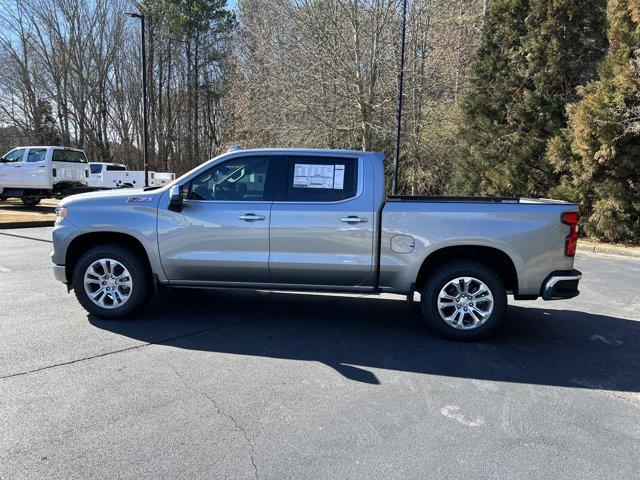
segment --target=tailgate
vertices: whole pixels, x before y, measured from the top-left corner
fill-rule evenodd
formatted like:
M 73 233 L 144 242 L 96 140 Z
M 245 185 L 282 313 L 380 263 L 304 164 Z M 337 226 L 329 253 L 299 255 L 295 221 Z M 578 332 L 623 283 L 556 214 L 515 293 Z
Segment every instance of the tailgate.
M 65 162 L 53 161 L 52 165 L 56 172 L 55 179 L 56 183 L 63 182 L 79 182 L 88 184 L 89 168 L 88 164 L 81 163 Z

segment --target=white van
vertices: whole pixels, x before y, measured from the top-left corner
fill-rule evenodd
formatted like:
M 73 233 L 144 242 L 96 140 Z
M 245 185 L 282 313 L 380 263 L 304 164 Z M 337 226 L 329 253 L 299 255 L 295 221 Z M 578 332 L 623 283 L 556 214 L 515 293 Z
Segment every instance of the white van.
M 27 146 L 13 149 L 0 158 L 0 198 L 16 197 L 21 199 L 26 206 L 36 206 L 42 198 L 63 197 L 66 190 L 87 188 L 89 181 L 89 165 L 84 151 L 79 149 L 55 146 Z

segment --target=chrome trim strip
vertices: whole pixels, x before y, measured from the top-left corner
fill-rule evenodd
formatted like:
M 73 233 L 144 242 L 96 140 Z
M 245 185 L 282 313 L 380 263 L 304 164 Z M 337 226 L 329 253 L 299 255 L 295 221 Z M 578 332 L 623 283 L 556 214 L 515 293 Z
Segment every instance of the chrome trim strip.
M 544 284 L 544 288 L 542 292 L 542 296 L 543 300 L 554 300 L 568 298 L 572 298 L 577 295 L 580 292 L 576 290 L 575 295 L 563 296 L 565 295 L 556 296 L 552 296 L 553 289 L 556 284 L 561 281 L 578 281 L 582 278 L 582 274 L 581 273 L 574 275 L 557 275 L 553 276 Z
M 243 288 L 263 290 L 273 290 L 297 292 L 337 292 L 342 293 L 347 292 L 372 293 L 377 290 L 371 286 L 347 286 L 294 284 L 276 283 L 237 282 L 215 281 L 191 280 L 171 280 L 163 284 L 173 288 Z
M 551 289 L 557 283 L 560 281 L 563 281 L 580 280 L 582 277 L 581 273 L 580 275 L 564 276 L 554 276 L 549 279 L 545 286 L 545 290 L 547 289 Z

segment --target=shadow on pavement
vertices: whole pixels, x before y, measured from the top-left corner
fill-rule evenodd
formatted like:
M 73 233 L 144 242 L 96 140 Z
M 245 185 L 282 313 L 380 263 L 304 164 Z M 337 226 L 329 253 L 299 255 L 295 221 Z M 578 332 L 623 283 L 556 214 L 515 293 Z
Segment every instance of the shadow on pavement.
M 640 322 L 576 311 L 513 306 L 509 307 L 508 320 L 495 338 L 479 343 L 463 343 L 443 340 L 432 335 L 421 323 L 417 303 L 411 306 L 402 300 L 374 297 L 353 297 L 232 290 L 199 291 L 183 290 L 165 294 L 153 302 L 141 317 L 134 320 L 110 321 L 89 317 L 90 322 L 96 327 L 146 342 L 163 344 L 186 349 L 298 360 L 323 362 L 351 380 L 372 384 L 380 383 L 375 374 L 367 368 L 385 369 L 473 379 L 583 388 L 640 392 Z
M 51 214 L 55 213 L 56 207 L 55 205 L 46 205 L 42 204 L 34 207 L 29 207 L 25 206 L 21 203 L 13 202 L 8 202 L 0 202 L 0 210 L 9 213 L 20 213 L 27 212 L 43 214 Z

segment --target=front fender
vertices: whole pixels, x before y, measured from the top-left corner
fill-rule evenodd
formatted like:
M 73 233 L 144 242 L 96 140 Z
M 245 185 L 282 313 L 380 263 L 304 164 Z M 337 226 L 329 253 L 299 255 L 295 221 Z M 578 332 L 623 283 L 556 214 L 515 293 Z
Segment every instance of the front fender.
M 159 257 L 157 238 L 157 215 L 158 205 L 161 195 L 157 194 L 145 196 L 145 201 L 128 201 L 138 195 L 125 194 L 100 197 L 89 197 L 70 202 L 64 202 L 63 206 L 69 209 L 67 216 L 54 230 L 53 236 L 54 242 L 54 252 L 52 256 L 52 261 L 57 264 L 65 264 L 68 247 L 81 236 L 93 234 L 117 234 L 126 235 L 138 241 L 145 250 L 153 273 L 157 275 L 160 281 L 166 280 Z

